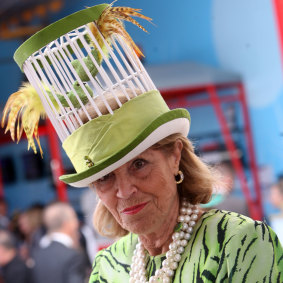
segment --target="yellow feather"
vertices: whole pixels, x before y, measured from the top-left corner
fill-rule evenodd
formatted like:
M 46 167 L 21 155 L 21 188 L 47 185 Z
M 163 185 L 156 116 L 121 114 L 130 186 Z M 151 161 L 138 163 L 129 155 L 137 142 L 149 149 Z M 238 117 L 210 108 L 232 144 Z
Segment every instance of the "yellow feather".
M 40 151 L 41 157 L 43 157 L 43 151 L 40 144 L 38 129 L 38 122 L 35 126 L 34 131 L 34 136 L 36 140 Z
M 22 107 L 23 103 L 22 99 L 19 99 L 19 101 L 16 101 L 11 108 L 9 117 L 6 130 L 5 129 L 5 134 L 8 130 L 9 129 L 10 131 L 12 140 L 14 141 L 15 133 L 15 124 L 17 119 L 18 113 Z
M 21 109 L 18 114 L 17 129 L 17 143 L 19 142 L 23 132 L 23 127 L 21 122 L 20 124 L 20 119 L 22 111 L 22 109 Z
M 17 141 L 19 141 L 22 135 L 23 129 L 25 132 L 27 137 L 28 143 L 28 148 L 32 148 L 35 153 L 37 153 L 36 147 L 33 138 L 33 134 L 38 142 L 39 149 L 42 155 L 42 151 L 38 136 L 38 125 L 40 117 L 45 118 L 46 114 L 44 108 L 38 95 L 35 89 L 28 83 L 23 83 L 22 87 L 16 92 L 11 95 L 8 100 L 5 106 L 1 123 L 2 128 L 7 124 L 5 132 L 10 131 L 11 137 L 14 141 L 15 137 L 15 130 L 16 128 Z
M 140 56 L 144 56 L 142 52 L 134 42 L 130 36 L 126 31 L 122 23 L 124 21 L 128 21 L 132 23 L 140 28 L 144 31 L 147 32 L 137 21 L 131 17 L 138 17 L 146 20 L 150 22 L 152 21 L 152 19 L 143 15 L 140 13 L 141 9 L 136 9 L 128 7 L 111 7 L 117 1 L 113 1 L 109 7 L 105 9 L 96 23 L 97 27 L 92 22 L 89 26 L 92 32 L 99 44 L 102 49 L 104 45 L 100 35 L 97 29 L 98 28 L 101 33 L 108 43 L 110 42 L 110 39 L 113 34 L 119 34 L 132 49 Z
M 31 147 L 33 149 L 34 153 L 37 153 L 36 147 L 33 138 L 35 128 L 39 121 L 40 115 L 40 113 L 39 113 L 33 109 L 30 109 L 28 106 L 28 109 L 26 109 L 22 116 L 22 120 L 24 131 L 25 131 L 28 142 L 28 149 Z
M 94 36 L 97 41 L 97 42 L 104 53 L 107 57 L 108 52 L 106 46 L 105 46 L 101 35 L 97 28 L 97 26 L 92 22 L 88 24 L 88 26 L 90 29 L 90 30 Z M 101 63 L 103 59 L 103 58 L 99 51 L 98 54 L 98 61 L 99 65 Z M 105 40 L 109 43 L 109 38 Z M 94 45 L 93 45 L 94 47 L 96 46 Z

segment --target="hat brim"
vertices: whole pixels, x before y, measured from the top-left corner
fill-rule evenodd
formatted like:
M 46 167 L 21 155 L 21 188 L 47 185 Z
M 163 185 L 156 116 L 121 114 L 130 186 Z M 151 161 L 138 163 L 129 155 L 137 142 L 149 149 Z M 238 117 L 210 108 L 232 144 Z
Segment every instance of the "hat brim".
M 187 136 L 189 132 L 190 124 L 190 117 L 189 112 L 185 109 L 174 109 L 161 115 L 153 121 L 138 135 L 123 148 L 119 151 L 113 154 L 103 162 L 92 167 L 82 172 L 60 176 L 60 180 L 74 187 L 86 187 L 90 184 L 95 181 L 123 165 L 159 141 L 168 136 L 177 133 Z

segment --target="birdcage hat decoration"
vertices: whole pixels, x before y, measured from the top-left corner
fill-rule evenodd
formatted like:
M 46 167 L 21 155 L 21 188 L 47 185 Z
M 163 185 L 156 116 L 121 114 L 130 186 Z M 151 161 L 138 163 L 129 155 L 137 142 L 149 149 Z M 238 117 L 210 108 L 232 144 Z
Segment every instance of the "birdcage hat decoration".
M 84 187 L 114 170 L 139 154 L 163 138 L 174 133 L 181 133 L 187 137 L 190 124 L 190 117 L 188 111 L 184 109 L 170 110 L 162 98 L 138 57 L 143 54 L 126 31 L 122 21 L 128 21 L 146 31 L 133 17 L 137 17 L 151 22 L 151 19 L 141 14 L 140 10 L 127 7 L 113 7 L 113 3 L 99 5 L 84 9 L 68 16 L 48 26 L 34 35 L 20 46 L 13 57 L 30 82 L 25 84 L 18 91 L 10 96 L 4 109 L 2 121 L 2 127 L 7 122 L 6 131 L 10 130 L 12 139 L 19 139 L 25 130 L 29 146 L 37 153 L 37 149 L 33 137 L 37 140 L 39 149 L 42 154 L 38 133 L 38 120 L 47 115 L 55 129 L 62 144 L 77 173 L 61 176 L 60 179 L 73 186 Z

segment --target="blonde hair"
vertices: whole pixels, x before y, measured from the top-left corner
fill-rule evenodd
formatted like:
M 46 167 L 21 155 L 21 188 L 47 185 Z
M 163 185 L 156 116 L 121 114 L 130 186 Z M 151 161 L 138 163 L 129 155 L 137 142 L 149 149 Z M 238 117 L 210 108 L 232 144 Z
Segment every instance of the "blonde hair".
M 193 144 L 185 137 L 180 134 L 173 134 L 163 139 L 151 147 L 153 150 L 160 150 L 167 154 L 171 154 L 174 148 L 175 142 L 180 139 L 183 145 L 179 169 L 184 173 L 184 181 L 180 184 L 177 187 L 179 195 L 187 198 L 189 202 L 193 204 L 206 203 L 210 200 L 213 188 L 218 182 L 217 176 L 216 176 L 211 168 L 201 161 L 199 157 L 194 152 Z M 105 236 L 113 238 L 124 236 L 130 232 L 124 229 L 123 229 L 100 200 L 99 201 L 93 216 L 93 220 L 94 226 L 99 233 Z

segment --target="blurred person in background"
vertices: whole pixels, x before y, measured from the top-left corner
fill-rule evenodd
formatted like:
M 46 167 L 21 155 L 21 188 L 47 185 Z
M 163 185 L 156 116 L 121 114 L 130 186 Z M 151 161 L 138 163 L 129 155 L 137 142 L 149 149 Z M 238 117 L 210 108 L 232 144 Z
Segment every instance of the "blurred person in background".
M 0 264 L 2 276 L 5 283 L 30 283 L 30 274 L 28 269 L 23 260 L 18 256 L 16 242 L 14 237 L 9 231 L 5 230 L 0 230 Z
M 7 229 L 9 225 L 10 222 L 8 217 L 7 214 L 7 205 L 4 199 L 0 198 L 0 229 Z
M 19 215 L 18 222 L 19 229 L 22 235 L 23 235 L 23 239 L 22 244 L 20 248 L 20 254 L 30 268 L 33 266 L 33 254 L 34 250 L 38 248 L 40 240 L 44 233 L 42 219 L 43 206 L 35 204 L 31 207 Z
M 102 249 L 111 245 L 114 241 L 109 238 L 101 236 L 94 228 L 93 225 L 93 214 L 98 202 L 98 198 L 94 190 L 85 190 L 81 196 L 80 200 L 80 204 L 84 218 L 84 223 L 81 227 L 81 231 L 84 236 L 86 240 L 86 248 L 88 256 L 92 263 L 97 252 Z
M 236 178 L 236 174 L 232 164 L 230 160 L 225 160 L 214 166 L 215 169 L 215 173 L 219 174 L 221 186 L 214 189 L 211 201 L 208 203 L 201 206 L 204 208 L 209 208 L 209 209 L 213 208 L 221 210 L 230 211 L 238 213 L 246 216 L 250 216 L 247 204 L 245 199 L 235 194 L 235 190 L 236 184 L 235 185 Z
M 48 283 L 52 282 L 57 283 L 83 283 L 86 277 L 87 263 L 86 259 L 80 249 L 79 242 L 79 222 L 76 214 L 73 208 L 69 204 L 57 202 L 51 204 L 44 209 L 43 220 L 44 224 L 47 230 L 47 234 L 40 240 L 40 247 L 34 252 L 34 259 L 33 278 L 35 283 Z
M 15 211 L 14 211 L 11 216 L 10 218 L 9 231 L 11 231 L 16 238 L 19 244 L 23 242 L 25 238 L 25 236 L 22 232 L 19 225 L 19 220 L 22 213 L 23 212 Z
M 220 173 L 222 177 L 222 182 L 224 185 L 224 191 L 225 191 L 223 195 L 224 196 L 223 201 L 216 205 L 215 208 L 222 210 L 226 210 L 235 212 L 246 216 L 250 216 L 247 204 L 245 199 L 242 195 L 242 197 L 235 194 L 235 187 L 236 173 L 234 168 L 230 160 L 226 161 L 224 161 L 218 165 L 216 169 L 219 170 Z
M 90 228 L 86 223 L 85 218 L 85 216 L 81 213 L 77 213 L 77 214 L 79 221 L 79 245 L 87 261 L 88 266 L 89 268 L 88 273 L 90 274 L 92 267 L 92 263 L 95 255 L 97 251 L 96 242 L 93 231 Z

